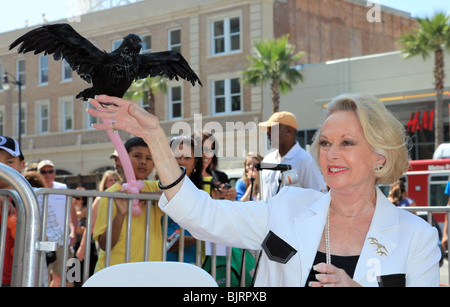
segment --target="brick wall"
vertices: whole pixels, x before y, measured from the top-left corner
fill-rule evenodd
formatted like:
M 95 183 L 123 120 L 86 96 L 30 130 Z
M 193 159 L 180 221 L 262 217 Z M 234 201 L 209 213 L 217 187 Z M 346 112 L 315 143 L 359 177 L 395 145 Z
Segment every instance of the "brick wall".
M 306 55 L 302 58 L 301 63 L 316 63 L 336 59 L 380 53 L 397 50 L 396 41 L 402 33 L 416 23 L 408 14 L 390 9 L 383 8 L 381 12 L 381 22 L 369 22 L 366 17 L 371 7 L 366 5 L 366 1 L 330 0 L 288 0 L 286 1 L 275 1 L 274 14 L 274 36 L 278 37 L 290 33 L 291 42 L 297 46 L 297 51 L 305 51 Z

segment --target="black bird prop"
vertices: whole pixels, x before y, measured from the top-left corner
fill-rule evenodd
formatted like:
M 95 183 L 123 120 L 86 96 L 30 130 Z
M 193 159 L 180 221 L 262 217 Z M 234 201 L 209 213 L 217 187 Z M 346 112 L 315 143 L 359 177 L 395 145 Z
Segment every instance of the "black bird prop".
M 110 53 L 102 51 L 72 28 L 69 24 L 54 24 L 40 27 L 28 32 L 16 40 L 9 46 L 10 50 L 19 45 L 18 53 L 26 53 L 32 51 L 36 54 L 42 53 L 51 55 L 57 61 L 63 58 L 67 61 L 71 68 L 79 74 L 81 78 L 94 85 L 80 92 L 76 97 L 85 100 L 92 98 L 96 95 L 103 94 L 119 97 L 123 97 L 133 81 L 148 77 L 163 76 L 171 80 L 175 78 L 178 82 L 179 77 L 189 81 L 193 86 L 197 82 L 202 85 L 198 77 L 181 54 L 175 51 L 166 51 L 147 54 L 139 54 L 142 47 L 142 41 L 140 37 L 134 34 L 127 35 L 118 48 Z

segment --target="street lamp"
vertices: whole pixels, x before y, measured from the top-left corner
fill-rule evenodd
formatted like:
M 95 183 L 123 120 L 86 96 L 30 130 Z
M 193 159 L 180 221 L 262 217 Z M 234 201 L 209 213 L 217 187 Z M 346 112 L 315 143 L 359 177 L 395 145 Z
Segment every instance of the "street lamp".
M 18 87 L 18 109 L 19 107 L 18 116 L 18 140 L 19 146 L 21 149 L 21 136 L 22 132 L 21 125 L 22 115 L 21 110 L 22 112 L 21 105 L 21 89 L 23 84 L 19 77 L 16 81 L 16 77 L 10 74 L 5 71 L 2 87 L 4 91 L 8 91 L 10 89 L 10 85 L 9 82 L 10 82 Z M 7 76 L 10 76 L 13 80 L 9 81 Z

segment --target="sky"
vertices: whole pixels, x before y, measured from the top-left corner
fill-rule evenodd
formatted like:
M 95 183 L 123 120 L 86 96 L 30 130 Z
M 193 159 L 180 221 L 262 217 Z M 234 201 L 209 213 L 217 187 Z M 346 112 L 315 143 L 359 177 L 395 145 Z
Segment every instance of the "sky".
M 0 14 L 0 33 L 22 28 L 24 28 L 27 20 L 30 26 L 35 26 L 43 23 L 43 14 L 45 13 L 49 22 L 63 19 L 72 18 L 79 15 L 77 9 L 77 4 L 78 0 L 20 0 L 0 0 L 1 7 Z M 450 13 L 450 0 L 372 0 L 372 2 L 387 6 L 408 12 L 414 17 L 423 17 L 431 14 L 437 9 L 442 9 Z

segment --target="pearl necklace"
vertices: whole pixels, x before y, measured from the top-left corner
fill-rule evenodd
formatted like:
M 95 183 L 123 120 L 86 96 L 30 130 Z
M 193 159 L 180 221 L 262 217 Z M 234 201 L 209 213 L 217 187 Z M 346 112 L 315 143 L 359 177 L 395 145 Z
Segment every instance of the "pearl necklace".
M 325 240 L 326 258 L 326 264 L 331 264 L 331 258 L 330 239 L 330 209 L 328 209 L 326 227 Z

